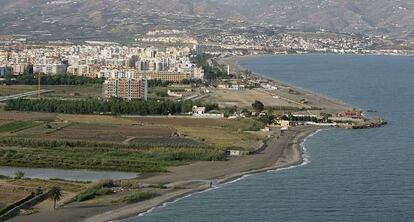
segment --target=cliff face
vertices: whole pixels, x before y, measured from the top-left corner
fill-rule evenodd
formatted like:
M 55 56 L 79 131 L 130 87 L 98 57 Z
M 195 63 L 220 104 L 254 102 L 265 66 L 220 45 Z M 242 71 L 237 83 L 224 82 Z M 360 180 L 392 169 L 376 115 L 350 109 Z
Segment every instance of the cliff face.
M 85 28 L 102 28 L 114 21 L 125 21 L 126 26 L 130 20 L 138 26 L 142 22 L 146 22 L 154 16 L 159 16 L 169 18 L 170 14 L 190 16 L 208 16 L 223 19 L 241 20 L 253 23 L 265 23 L 311 30 L 320 29 L 325 29 L 330 31 L 343 32 L 385 34 L 399 38 L 414 37 L 414 2 L 410 0 L 316 0 L 262 0 L 258 1 L 244 0 L 61 0 L 57 1 L 49 0 L 0 0 L 0 30 L 38 30 L 44 28 L 41 24 L 58 24 L 69 29 L 75 29 L 81 26 Z M 120 31 L 116 27 L 106 31 L 115 33 Z M 130 30 L 138 29 L 131 25 Z

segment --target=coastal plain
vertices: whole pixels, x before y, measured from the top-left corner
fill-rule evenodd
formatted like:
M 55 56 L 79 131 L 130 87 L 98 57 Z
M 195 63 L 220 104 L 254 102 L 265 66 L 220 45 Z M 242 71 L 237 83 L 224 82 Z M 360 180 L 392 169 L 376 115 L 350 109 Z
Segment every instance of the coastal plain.
M 79 115 L 6 111 L 0 112 L 0 129 L 5 128 L 0 134 L 2 140 L 10 138 L 17 139 L 13 143 L 9 141 L 9 145 L 3 145 L 0 149 L 4 156 L 2 165 L 19 166 L 51 167 L 73 169 L 113 170 L 132 171 L 142 174 L 136 179 L 115 181 L 115 192 L 108 195 L 96 195 L 92 199 L 79 202 L 73 200 L 87 191 L 96 189 L 97 183 L 81 183 L 74 181 L 63 181 L 68 185 L 82 187 L 78 190 L 69 190 L 63 186 L 66 198 L 58 203 L 63 206 L 54 211 L 50 210 L 50 201 L 35 206 L 32 211 L 21 214 L 9 221 L 105 221 L 131 217 L 161 204 L 191 193 L 207 189 L 210 183 L 219 184 L 225 183 L 245 175 L 299 164 L 303 161 L 301 143 L 303 139 L 320 128 L 307 126 L 295 127 L 282 135 L 278 127 L 266 133 L 257 131 L 265 126 L 255 120 L 246 118 L 230 119 L 209 119 L 185 117 L 148 117 L 93 115 Z M 279 90 L 259 89 L 249 89 L 239 92 L 222 89 L 214 89 L 202 100 L 217 103 L 224 107 L 249 108 L 254 100 L 263 100 L 266 106 L 274 107 L 276 112 L 297 111 L 319 114 L 323 112 L 332 113 L 348 110 L 350 106 L 314 93 L 270 79 L 272 84 L 276 84 Z M 84 145 L 56 145 L 50 148 L 34 145 L 38 139 L 54 142 L 80 142 Z M 245 150 L 256 154 L 242 157 L 226 157 L 225 152 L 230 149 Z M 133 202 L 126 202 L 121 200 L 143 194 L 157 194 L 150 199 Z M 57 96 L 69 98 L 75 94 L 73 90 L 63 90 L 58 86 L 49 96 L 53 97 L 53 93 L 60 92 Z M 38 184 L 38 180 L 24 179 L 26 188 L 33 190 Z M 77 91 L 94 93 L 89 85 Z M 26 140 L 33 145 L 18 145 L 17 140 Z M 19 123 L 25 126 L 10 131 L 9 127 Z M 192 153 L 197 154 L 197 158 L 181 158 Z M 10 187 L 10 179 L 1 179 L 2 183 Z M 16 92 L 24 92 L 23 87 L 15 86 Z M 181 155 L 180 160 L 174 160 L 173 155 Z M 24 158 L 28 156 L 39 156 L 39 158 Z M 45 86 L 53 90 L 55 86 Z M 89 95 L 81 92 L 80 96 Z

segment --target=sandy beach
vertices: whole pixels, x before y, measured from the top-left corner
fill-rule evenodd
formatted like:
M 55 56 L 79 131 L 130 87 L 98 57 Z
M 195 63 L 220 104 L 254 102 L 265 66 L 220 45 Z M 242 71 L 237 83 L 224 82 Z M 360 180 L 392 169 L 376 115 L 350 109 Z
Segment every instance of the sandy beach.
M 253 75 L 262 79 L 268 80 L 283 88 L 290 88 L 300 93 L 303 98 L 305 98 L 316 106 L 324 109 L 330 113 L 335 113 L 346 110 L 356 108 L 351 105 L 337 99 L 338 98 L 333 98 L 327 95 L 322 95 L 318 93 L 296 86 L 287 83 L 279 80 L 268 77 L 263 73 L 253 73 Z M 246 71 L 246 69 L 239 64 L 241 60 L 261 57 L 270 55 L 260 54 L 259 55 L 237 56 L 222 58 L 217 61 L 224 66 L 230 65 L 231 72 L 235 72 Z M 284 96 L 290 97 L 292 95 L 282 94 Z M 278 56 L 283 56 L 282 54 Z

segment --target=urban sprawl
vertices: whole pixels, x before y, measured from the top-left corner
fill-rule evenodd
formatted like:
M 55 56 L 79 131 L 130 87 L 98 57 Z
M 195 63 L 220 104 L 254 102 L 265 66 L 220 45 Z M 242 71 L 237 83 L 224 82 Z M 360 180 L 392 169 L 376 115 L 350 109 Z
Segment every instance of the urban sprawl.
M 65 46 L 47 47 L 0 52 L 0 77 L 13 76 L 18 76 L 27 73 L 53 75 L 60 75 L 65 74 L 95 78 L 105 78 L 104 89 L 105 97 L 140 98 L 146 98 L 147 86 L 146 80 L 151 80 L 155 79 L 174 82 L 179 82 L 185 79 L 203 79 L 204 75 L 203 69 L 197 66 L 190 61 L 190 57 L 192 49 L 187 47 L 177 48 L 167 48 L 162 51 L 153 47 L 142 48 L 100 44 L 99 42 L 95 42 L 96 44 L 87 45 Z

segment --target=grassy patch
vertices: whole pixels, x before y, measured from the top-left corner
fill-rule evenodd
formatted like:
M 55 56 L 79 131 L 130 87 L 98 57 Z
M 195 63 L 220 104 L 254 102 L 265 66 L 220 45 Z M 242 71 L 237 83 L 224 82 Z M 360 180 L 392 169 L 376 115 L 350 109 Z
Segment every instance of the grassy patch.
M 0 96 L 6 96 L 23 93 L 37 90 L 37 86 L 33 85 L 2 85 L 0 88 Z
M 40 124 L 32 121 L 14 121 L 16 122 L 7 123 L 3 125 L 0 126 L 0 133 L 5 133 L 7 132 L 12 133 L 20 131 L 26 129 L 34 127 Z
M 108 195 L 113 193 L 111 189 L 114 185 L 112 180 L 104 180 L 96 183 L 95 185 L 79 194 L 74 198 L 75 201 L 80 202 L 90 200 L 98 196 L 104 195 Z
M 130 140 L 130 144 L 138 144 L 136 145 L 143 144 L 151 144 L 159 146 L 168 146 L 174 144 L 184 146 L 201 146 L 206 145 L 190 138 L 172 137 L 165 137 L 157 138 L 153 137 L 155 138 L 138 138 L 131 141 Z
M 139 202 L 151 199 L 156 197 L 160 195 L 159 194 L 151 192 L 138 192 L 140 193 L 135 193 L 131 195 L 123 197 L 118 201 L 122 203 L 126 203 L 130 204 Z

